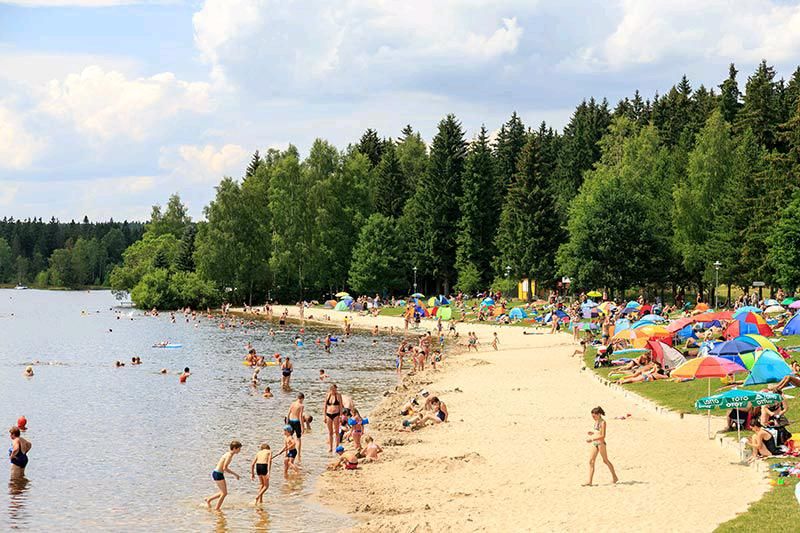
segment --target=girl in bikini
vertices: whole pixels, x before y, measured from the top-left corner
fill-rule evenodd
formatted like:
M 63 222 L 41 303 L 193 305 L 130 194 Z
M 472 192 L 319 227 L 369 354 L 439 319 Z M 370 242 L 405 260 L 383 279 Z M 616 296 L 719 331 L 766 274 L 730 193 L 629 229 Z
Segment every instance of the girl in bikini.
M 325 416 L 324 420 L 328 431 L 328 438 L 329 452 L 333 451 L 334 447 L 340 444 L 339 438 L 340 420 L 340 416 L 343 402 L 341 394 L 339 393 L 335 384 L 331 384 L 328 392 L 324 400 L 323 408 L 323 412 Z
M 607 447 L 605 439 L 606 435 L 606 421 L 602 418 L 605 414 L 604 410 L 599 406 L 592 409 L 591 413 L 595 423 L 592 431 L 588 432 L 589 437 L 586 442 L 592 444 L 589 463 L 590 468 L 588 482 L 582 486 L 592 486 L 592 484 L 595 468 L 595 462 L 599 452 L 604 462 L 609 469 L 612 475 L 612 482 L 616 484 L 618 480 L 615 470 L 607 455 Z

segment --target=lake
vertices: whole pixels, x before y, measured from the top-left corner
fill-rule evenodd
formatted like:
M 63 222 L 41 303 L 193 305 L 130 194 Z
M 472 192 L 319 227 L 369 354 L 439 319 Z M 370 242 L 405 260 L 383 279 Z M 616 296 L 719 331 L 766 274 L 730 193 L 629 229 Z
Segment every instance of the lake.
M 218 320 L 185 321 L 180 313 L 172 324 L 168 312 L 152 318 L 137 310 L 120 308 L 108 291 L 72 292 L 0 289 L 0 423 L 10 428 L 21 414 L 27 416 L 29 429 L 24 435 L 33 443 L 25 483 L 8 484 L 8 491 L 0 491 L 0 530 L 65 531 L 331 531 L 350 524 L 349 519 L 310 502 L 316 480 L 329 460 L 321 407 L 328 384 L 318 380 L 319 370 L 323 367 L 344 394 L 351 395 L 364 414 L 377 402 L 383 390 L 397 383 L 393 364 L 397 338 L 356 335 L 326 353 L 312 341 L 330 331 L 306 326 L 305 347 L 297 348 L 292 342 L 299 326 L 287 326 L 287 332 L 269 336 L 269 322 L 221 330 Z M 249 479 L 250 463 L 261 442 L 267 442 L 276 453 L 282 446 L 283 419 L 298 391 L 306 395 L 307 412 L 314 416 L 313 431 L 303 435 L 304 474 L 283 479 L 281 456 L 274 459 L 275 470 L 261 510 L 252 505 L 258 485 Z M 228 475 L 229 494 L 221 514 L 206 510 L 203 499 L 217 490 L 209 474 L 234 438 L 246 445 L 230 467 L 242 476 L 241 482 Z M 259 390 L 250 385 L 251 369 L 240 364 L 250 341 L 261 356 L 279 352 L 293 359 L 292 393 L 281 391 L 279 367 L 264 367 Z M 164 339 L 184 345 L 179 349 L 155 349 L 151 345 Z M 193 373 L 186 384 L 179 384 L 178 373 L 187 365 Z M 267 400 L 261 396 L 264 386 L 270 386 L 276 397 Z M 34 378 L 23 377 L 24 366 L 34 363 Z M 129 366 L 132 356 L 142 357 L 142 366 Z M 123 360 L 127 366 L 115 369 L 114 361 Z

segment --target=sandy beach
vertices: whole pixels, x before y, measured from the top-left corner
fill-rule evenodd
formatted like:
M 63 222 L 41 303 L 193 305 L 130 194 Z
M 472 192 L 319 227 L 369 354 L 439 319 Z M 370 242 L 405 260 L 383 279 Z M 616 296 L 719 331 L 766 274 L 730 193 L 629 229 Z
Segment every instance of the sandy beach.
M 755 469 L 738 465 L 736 452 L 706 438 L 706 420 L 699 416 L 669 417 L 640 406 L 620 392 L 601 384 L 573 353 L 575 346 L 568 335 L 524 335 L 521 328 L 459 323 L 459 332 L 476 331 L 482 343 L 479 353 L 456 353 L 448 357 L 443 371 L 422 373 L 410 377 L 370 413 L 370 432 L 385 451 L 380 462 L 352 471 L 323 474 L 318 491 L 321 502 L 360 518 L 358 531 L 471 531 L 475 530 L 594 531 L 709 531 L 745 510 L 769 488 L 764 476 Z M 450 422 L 413 432 L 400 431 L 399 407 L 410 395 L 424 387 L 447 402 Z M 609 456 L 621 480 L 615 487 L 605 466 L 598 458 L 594 487 L 580 487 L 586 480 L 590 445 L 584 441 L 593 423 L 588 411 L 599 404 L 607 412 Z M 401 318 L 350 316 L 356 327 L 403 327 Z M 489 344 L 492 331 L 498 331 L 501 349 L 495 352 Z M 333 321 L 343 321 L 344 313 L 327 313 Z M 289 307 L 292 316 L 297 316 L 297 308 Z

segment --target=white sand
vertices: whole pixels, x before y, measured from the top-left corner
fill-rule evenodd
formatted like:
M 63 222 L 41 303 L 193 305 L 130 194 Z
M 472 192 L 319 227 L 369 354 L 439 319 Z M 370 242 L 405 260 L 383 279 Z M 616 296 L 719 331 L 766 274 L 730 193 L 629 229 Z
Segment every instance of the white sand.
M 411 433 L 398 431 L 402 418 L 398 412 L 401 394 L 387 399 L 372 412 L 370 431 L 385 450 L 380 463 L 365 465 L 357 471 L 327 473 L 321 479 L 319 493 L 323 502 L 363 518 L 358 529 L 366 531 L 682 531 L 709 531 L 743 511 L 769 488 L 763 474 L 737 464 L 737 453 L 707 439 L 705 418 L 690 415 L 683 420 L 646 410 L 593 378 L 589 369 L 581 371 L 582 361 L 569 357 L 575 347 L 567 335 L 523 335 L 521 328 L 459 324 L 459 332 L 477 331 L 483 344 L 480 353 L 454 355 L 443 371 L 414 376 L 410 392 L 423 385 L 447 403 L 451 421 Z M 589 411 L 598 404 L 606 410 L 609 458 L 615 466 L 621 482 L 612 486 L 610 474 L 598 456 L 594 487 L 581 487 L 587 476 L 590 447 L 584 440 L 593 423 Z M 386 317 L 356 317 L 356 326 L 403 326 L 400 319 Z M 499 331 L 502 351 L 494 352 L 489 344 L 492 331 Z M 342 320 L 344 313 L 328 312 L 333 320 Z M 632 417 L 623 421 L 613 418 L 631 413 Z

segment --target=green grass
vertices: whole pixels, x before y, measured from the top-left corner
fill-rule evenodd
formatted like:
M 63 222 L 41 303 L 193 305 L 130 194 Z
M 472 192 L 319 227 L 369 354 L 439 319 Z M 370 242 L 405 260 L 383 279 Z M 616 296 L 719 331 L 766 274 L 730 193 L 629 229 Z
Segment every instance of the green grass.
M 759 500 L 751 505 L 746 512 L 719 526 L 715 532 L 722 533 L 747 532 L 763 530 L 771 526 L 781 529 L 792 529 L 791 524 L 800 524 L 800 506 L 793 493 L 799 480 L 795 477 L 786 477 L 784 485 L 776 485 Z M 660 405 L 679 412 L 696 413 L 694 402 L 698 399 L 707 395 L 708 385 L 706 378 L 687 382 L 677 383 L 665 380 L 652 382 L 627 384 L 622 386 Z M 796 421 L 787 428 L 794 434 L 800 434 L 800 389 L 787 389 L 787 394 L 796 397 L 788 399 L 789 410 L 787 414 L 790 420 Z M 778 345 L 783 347 L 800 345 L 800 336 L 790 336 Z M 593 370 L 594 350 L 590 349 L 585 357 L 586 366 Z M 711 391 L 714 395 L 722 386 L 720 379 L 711 379 Z M 594 371 L 605 378 L 615 369 L 609 368 L 594 369 Z M 796 459 L 775 459 L 768 462 L 796 462 Z M 728 412 L 721 410 L 712 415 L 725 416 Z M 745 387 L 752 389 L 762 389 L 763 385 Z M 731 431 L 729 435 L 735 438 L 737 433 Z M 772 479 L 779 479 L 776 475 L 770 474 Z M 800 360 L 800 356 L 795 355 L 795 359 Z M 750 435 L 747 431 L 742 435 Z

